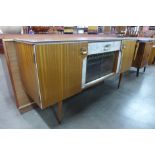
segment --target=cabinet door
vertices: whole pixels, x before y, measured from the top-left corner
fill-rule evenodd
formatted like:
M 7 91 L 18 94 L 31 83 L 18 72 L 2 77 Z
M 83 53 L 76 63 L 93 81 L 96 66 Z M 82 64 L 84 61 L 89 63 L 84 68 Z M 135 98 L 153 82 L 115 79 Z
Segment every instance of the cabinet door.
M 42 108 L 45 108 L 56 103 L 81 91 L 82 73 L 82 65 L 84 56 L 80 53 L 81 48 L 85 48 L 87 51 L 87 43 L 64 43 L 60 44 L 52 44 L 36 45 L 36 57 L 38 70 L 38 74 L 40 89 L 42 104 Z
M 86 55 L 82 55 L 81 52 L 82 49 L 86 51 L 87 53 L 88 47 L 88 43 L 66 43 L 68 44 L 63 44 L 62 51 L 63 49 L 62 58 L 62 67 L 63 91 L 63 99 L 64 99 L 73 95 L 76 94 L 81 91 L 82 85 L 82 68 L 83 60 Z
M 134 58 L 136 43 L 136 41 L 132 41 L 124 40 L 122 43 L 122 56 L 121 67 L 120 71 L 121 73 L 126 71 L 129 70 L 132 65 L 133 58 Z
M 36 60 L 38 72 L 38 76 L 40 89 L 41 99 L 42 104 L 42 108 L 45 108 L 61 100 L 62 100 L 62 81 L 61 77 L 62 71 L 62 45 L 56 44 L 44 44 L 42 45 L 36 45 L 35 50 L 36 56 Z

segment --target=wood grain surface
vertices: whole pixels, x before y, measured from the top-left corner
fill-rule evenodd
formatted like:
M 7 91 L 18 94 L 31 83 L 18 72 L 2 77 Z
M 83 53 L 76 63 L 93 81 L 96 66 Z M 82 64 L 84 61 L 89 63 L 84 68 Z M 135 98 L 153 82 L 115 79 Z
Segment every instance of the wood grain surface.
M 62 48 L 63 48 L 63 51 L 62 56 L 63 54 L 62 64 L 63 88 L 63 99 L 64 99 L 80 92 L 82 87 L 81 81 L 82 83 L 82 70 L 83 58 L 87 55 L 82 55 L 81 53 L 81 49 L 85 49 L 87 52 L 88 48 L 88 43 L 71 43 L 67 44 L 64 44 Z
M 58 101 L 62 100 L 62 81 L 61 77 L 62 67 L 62 45 L 56 44 L 47 44 L 45 45 L 37 45 L 36 48 L 36 58 L 38 69 L 38 75 L 40 86 L 41 97 L 42 103 L 42 107 L 45 108 L 57 102 Z
M 0 54 L 3 54 L 4 53 L 3 42 L 2 44 L 2 39 L 0 39 Z
M 155 55 L 155 47 L 152 47 L 149 58 L 148 63 L 150 65 L 154 63 Z M 155 42 L 153 43 L 154 45 L 155 43 Z
M 37 75 L 36 65 L 34 59 L 34 49 L 33 45 L 21 43 L 16 43 L 16 48 L 18 61 L 20 72 L 21 77 L 24 87 L 25 91 L 32 100 L 40 106 L 39 88 L 38 82 Z
M 9 74 L 13 89 L 14 95 L 16 100 L 16 104 L 19 109 L 22 109 L 22 107 L 26 107 L 27 105 L 29 106 L 32 102 L 27 95 L 24 89 L 23 82 L 22 84 L 19 68 L 19 66 L 16 54 L 16 49 L 15 42 L 13 41 L 5 41 L 4 43 L 3 41 L 4 47 L 5 56 L 8 68 Z
M 124 40 L 122 43 L 122 59 L 120 72 L 122 73 L 128 70 L 129 70 L 132 65 L 132 63 L 134 56 L 136 44 L 136 41 L 134 41 Z
M 36 48 L 36 54 L 38 69 L 38 75 L 40 83 L 40 88 L 43 108 L 47 107 L 61 101 L 66 98 L 71 96 L 81 91 L 82 71 L 83 54 L 82 56 L 79 50 L 83 47 L 87 48 L 87 43 L 68 43 L 66 44 L 55 44 L 37 45 Z
M 153 43 L 151 42 L 147 42 L 149 43 L 145 43 L 145 46 L 143 55 L 141 65 L 141 67 L 143 67 L 147 65 L 149 60 L 149 57 L 151 53 Z
M 144 67 L 148 64 L 149 58 L 151 51 L 153 43 L 154 42 L 149 42 L 145 43 L 139 43 L 139 48 L 138 48 L 136 56 L 133 62 L 132 66 L 138 68 Z

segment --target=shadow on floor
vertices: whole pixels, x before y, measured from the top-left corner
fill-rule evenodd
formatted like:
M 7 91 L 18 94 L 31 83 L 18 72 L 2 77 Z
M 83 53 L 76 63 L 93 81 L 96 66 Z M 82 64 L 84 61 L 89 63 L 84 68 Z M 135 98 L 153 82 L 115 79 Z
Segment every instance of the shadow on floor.
M 109 79 L 92 87 L 82 91 L 82 92 L 67 99 L 63 101 L 63 119 L 61 125 L 72 118 L 76 117 L 78 115 L 82 114 L 90 108 L 95 108 L 97 105 L 97 108 L 102 101 L 102 107 L 104 103 L 104 105 L 107 106 L 106 99 L 109 99 L 110 96 L 117 91 L 119 91 L 117 88 L 117 82 L 119 81 L 114 81 L 114 76 L 113 78 L 109 80 Z M 39 108 L 34 109 L 37 111 L 37 112 L 42 118 L 45 121 L 49 128 L 56 128 L 60 125 L 58 122 L 56 114 L 57 110 L 57 105 L 55 105 L 46 109 L 42 110 Z M 135 72 L 133 72 L 133 75 L 135 75 Z

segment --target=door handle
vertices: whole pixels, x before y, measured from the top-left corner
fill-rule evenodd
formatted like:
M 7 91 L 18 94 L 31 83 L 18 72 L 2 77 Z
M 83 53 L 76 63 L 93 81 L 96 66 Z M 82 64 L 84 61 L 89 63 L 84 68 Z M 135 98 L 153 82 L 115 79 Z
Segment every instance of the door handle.
M 122 45 L 122 49 L 125 49 L 127 47 L 124 45 Z
M 82 56 L 83 55 L 87 55 L 89 53 L 86 51 L 81 51 Z
M 83 55 L 87 55 L 88 53 L 87 48 L 84 48 L 84 47 L 80 49 L 81 54 Z

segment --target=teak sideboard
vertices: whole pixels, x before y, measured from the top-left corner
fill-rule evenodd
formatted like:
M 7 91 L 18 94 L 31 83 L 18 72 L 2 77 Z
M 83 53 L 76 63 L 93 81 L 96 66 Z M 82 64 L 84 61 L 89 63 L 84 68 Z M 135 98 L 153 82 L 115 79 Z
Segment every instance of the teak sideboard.
M 82 68 L 83 64 L 83 60 L 87 57 L 88 53 L 88 44 L 93 41 L 93 42 L 116 41 L 120 41 L 120 49 L 121 56 L 119 61 L 115 61 L 114 65 L 120 63 L 119 68 L 115 67 L 112 75 L 120 74 L 119 84 L 118 87 L 120 86 L 122 75 L 125 71 L 129 70 L 131 66 L 138 67 L 134 65 L 137 60 L 139 56 L 139 52 L 142 48 L 144 53 L 141 59 L 140 67 L 146 66 L 148 59 L 152 42 L 144 41 L 142 43 L 142 47 L 145 43 L 145 47 L 141 48 L 141 42 L 137 41 L 137 39 L 85 39 L 82 38 L 82 40 L 78 40 L 60 41 L 40 41 L 14 40 L 10 39 L 3 40 L 5 55 L 15 96 L 16 97 L 17 107 L 21 110 L 34 104 L 35 102 L 42 109 L 46 108 L 53 105 L 57 103 L 58 107 L 58 115 L 59 121 L 61 121 L 62 115 L 62 101 L 82 91 L 82 76 L 83 72 Z M 118 56 L 116 52 L 116 57 Z

